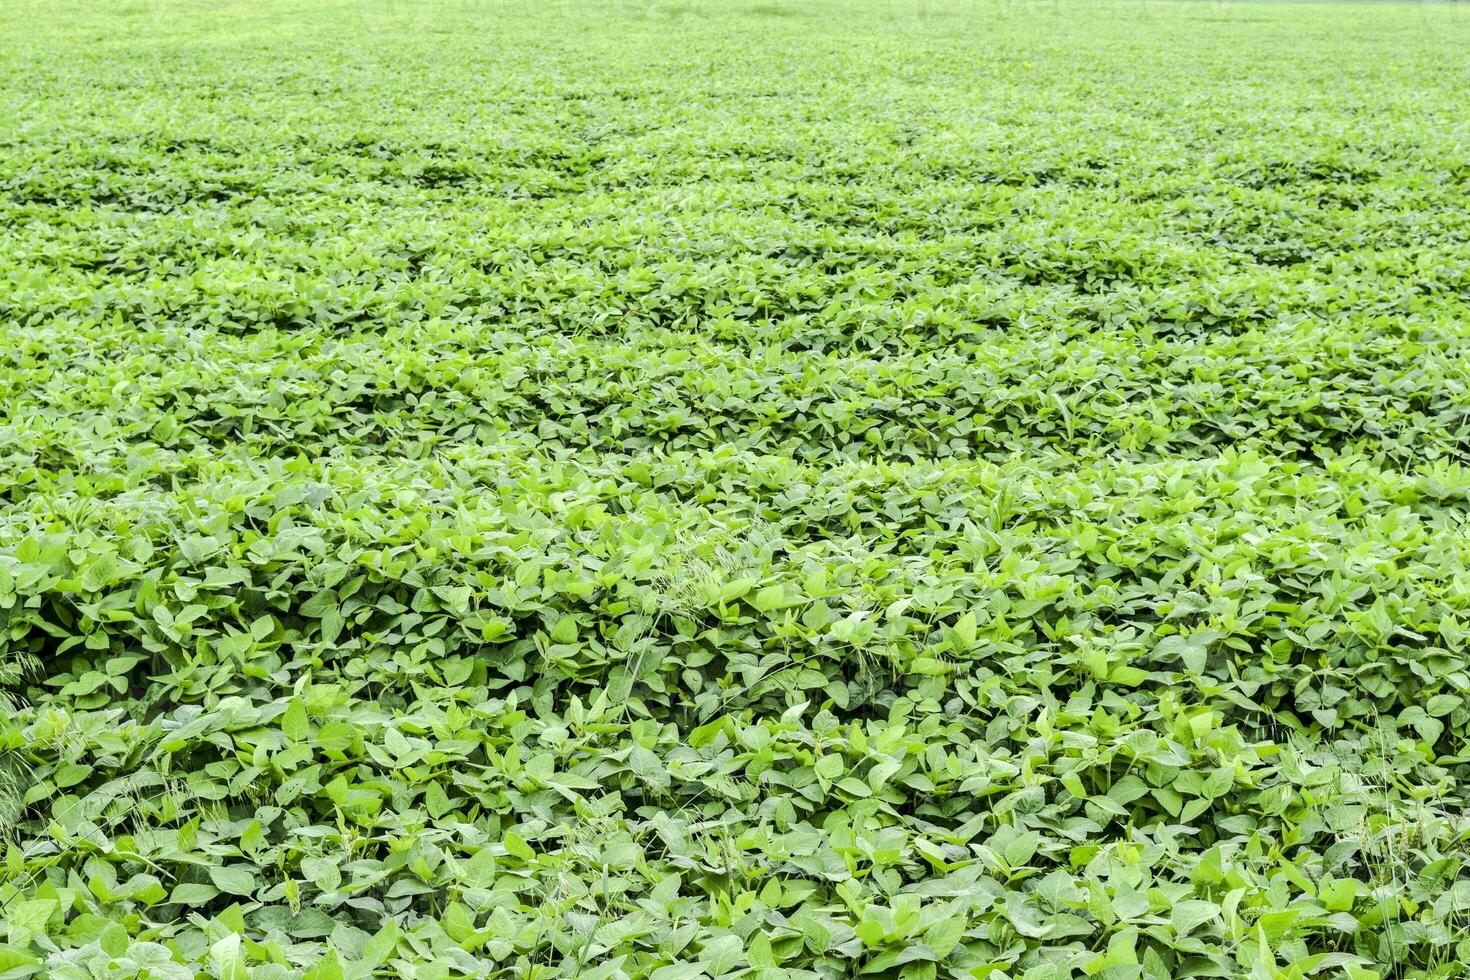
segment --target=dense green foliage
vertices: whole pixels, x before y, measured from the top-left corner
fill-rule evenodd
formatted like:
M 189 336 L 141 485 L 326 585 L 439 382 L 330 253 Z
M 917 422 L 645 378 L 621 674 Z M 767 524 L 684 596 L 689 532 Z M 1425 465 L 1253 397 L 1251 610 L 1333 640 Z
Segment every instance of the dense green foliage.
M 359 977 L 822 978 L 1463 976 L 1470 957 L 1470 533 L 1470 10 L 1457 7 L 815 0 L 578 3 L 102 3 L 4 6 L 0 156 L 0 977 Z

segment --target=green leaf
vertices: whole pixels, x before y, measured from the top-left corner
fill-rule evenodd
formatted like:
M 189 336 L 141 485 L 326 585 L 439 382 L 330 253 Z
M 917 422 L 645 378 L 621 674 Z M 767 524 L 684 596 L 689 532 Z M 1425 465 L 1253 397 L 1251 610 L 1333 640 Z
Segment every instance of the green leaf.
M 217 866 L 209 868 L 209 875 L 214 884 L 219 890 L 228 894 L 250 897 L 258 886 L 255 872 L 238 866 Z
M 513 831 L 506 831 L 503 836 L 502 841 L 509 855 L 525 862 L 532 862 L 535 858 L 535 853 L 522 837 Z
M 777 583 L 757 590 L 750 600 L 752 606 L 761 612 L 768 612 L 787 606 L 786 593 L 784 585 Z
M 963 937 L 966 929 L 966 920 L 963 915 L 955 914 L 940 920 L 926 930 L 923 937 L 923 942 L 940 959 L 946 958 L 955 948 Z
M 1170 913 L 1170 922 L 1178 936 L 1188 936 L 1197 928 L 1206 922 L 1216 918 L 1220 915 L 1220 907 L 1212 902 L 1196 900 L 1185 900 L 1172 906 Z
M 205 905 L 218 895 L 220 890 L 212 885 L 200 883 L 182 883 L 175 886 L 167 899 L 170 903 L 196 907 Z
M 385 962 L 395 951 L 401 935 L 400 929 L 394 920 L 389 919 L 383 925 L 367 942 L 363 947 L 360 959 L 363 965 L 375 967 Z
M 10 940 L 24 942 L 34 935 L 47 935 L 48 922 L 60 905 L 56 899 L 31 899 L 11 902 L 4 907 L 4 922 L 10 928 Z

